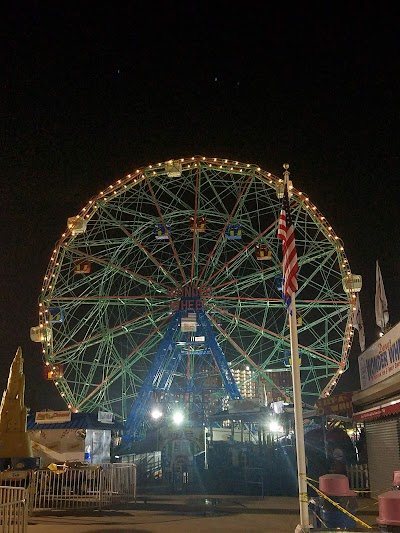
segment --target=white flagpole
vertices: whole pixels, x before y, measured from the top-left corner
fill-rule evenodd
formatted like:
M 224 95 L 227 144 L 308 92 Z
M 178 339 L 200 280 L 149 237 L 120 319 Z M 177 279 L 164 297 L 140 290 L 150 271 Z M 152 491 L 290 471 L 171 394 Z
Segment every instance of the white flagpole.
M 310 525 L 309 522 L 308 499 L 307 491 L 306 468 L 303 416 L 300 373 L 300 364 L 298 346 L 297 324 L 295 300 L 295 293 L 291 294 L 291 313 L 289 314 L 290 338 L 291 349 L 292 371 L 293 395 L 295 427 L 296 446 L 299 493 L 300 521 L 300 529 L 296 529 L 296 533 L 304 532 L 308 533 Z
M 302 401 L 301 390 L 300 367 L 298 344 L 297 321 L 295 299 L 295 292 L 292 292 L 291 299 L 289 317 L 289 328 L 290 334 L 291 356 L 293 394 L 295 429 L 296 446 L 298 481 L 299 507 L 300 509 L 300 524 L 296 529 L 295 533 L 309 533 L 310 529 L 309 519 L 308 502 L 306 472 L 306 460 L 304 434 Z M 284 181 L 288 184 L 289 173 L 288 166 L 284 165 L 285 170 L 284 175 Z

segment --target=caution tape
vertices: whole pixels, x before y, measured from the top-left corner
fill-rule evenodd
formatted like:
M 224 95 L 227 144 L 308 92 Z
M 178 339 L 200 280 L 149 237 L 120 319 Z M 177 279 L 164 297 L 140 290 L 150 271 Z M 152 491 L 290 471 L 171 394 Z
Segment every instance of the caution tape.
M 357 517 L 352 514 L 346 509 L 341 506 L 336 502 L 330 498 L 325 494 L 308 481 L 311 478 L 307 478 L 307 482 L 310 487 L 314 489 L 317 493 L 319 495 L 328 501 L 334 506 L 351 518 L 356 522 L 360 524 L 364 527 L 368 529 L 372 529 L 372 526 L 371 526 L 367 524 Z

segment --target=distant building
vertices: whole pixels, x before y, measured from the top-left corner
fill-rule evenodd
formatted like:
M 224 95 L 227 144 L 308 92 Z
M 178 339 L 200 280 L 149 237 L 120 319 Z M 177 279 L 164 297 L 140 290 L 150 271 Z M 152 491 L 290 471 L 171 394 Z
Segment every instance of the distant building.
M 257 398 L 257 390 L 256 381 L 254 378 L 254 373 L 248 365 L 244 367 L 231 369 L 232 375 L 238 387 L 240 392 L 243 399 L 252 399 Z

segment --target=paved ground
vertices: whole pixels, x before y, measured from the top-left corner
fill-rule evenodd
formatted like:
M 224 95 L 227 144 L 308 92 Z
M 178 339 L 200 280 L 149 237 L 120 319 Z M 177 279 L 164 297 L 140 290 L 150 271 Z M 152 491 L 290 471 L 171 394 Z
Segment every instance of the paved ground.
M 266 498 L 243 496 L 195 496 L 153 496 L 143 499 L 139 496 L 137 502 L 126 506 L 126 508 L 99 512 L 93 511 L 71 514 L 56 513 L 29 518 L 28 533 L 65 533 L 74 532 L 85 533 L 89 532 L 110 533 L 122 531 L 140 533 L 215 533 L 293 533 L 299 521 L 298 499 L 289 497 L 264 497 Z M 373 500 L 359 498 L 357 517 L 376 529 L 377 503 Z M 359 525 L 359 531 L 368 531 Z

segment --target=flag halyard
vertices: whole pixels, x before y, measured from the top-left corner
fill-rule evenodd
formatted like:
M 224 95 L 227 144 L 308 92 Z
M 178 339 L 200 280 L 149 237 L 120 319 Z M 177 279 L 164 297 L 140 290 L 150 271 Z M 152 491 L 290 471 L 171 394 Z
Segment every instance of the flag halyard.
M 278 223 L 278 230 L 277 237 L 282 240 L 283 266 L 283 275 L 284 279 L 283 290 L 283 297 L 288 311 L 290 310 L 291 296 L 298 288 L 297 274 L 298 272 L 298 262 L 296 245 L 294 235 L 294 228 L 290 210 L 287 179 L 285 180 L 284 191 L 281 211 Z

